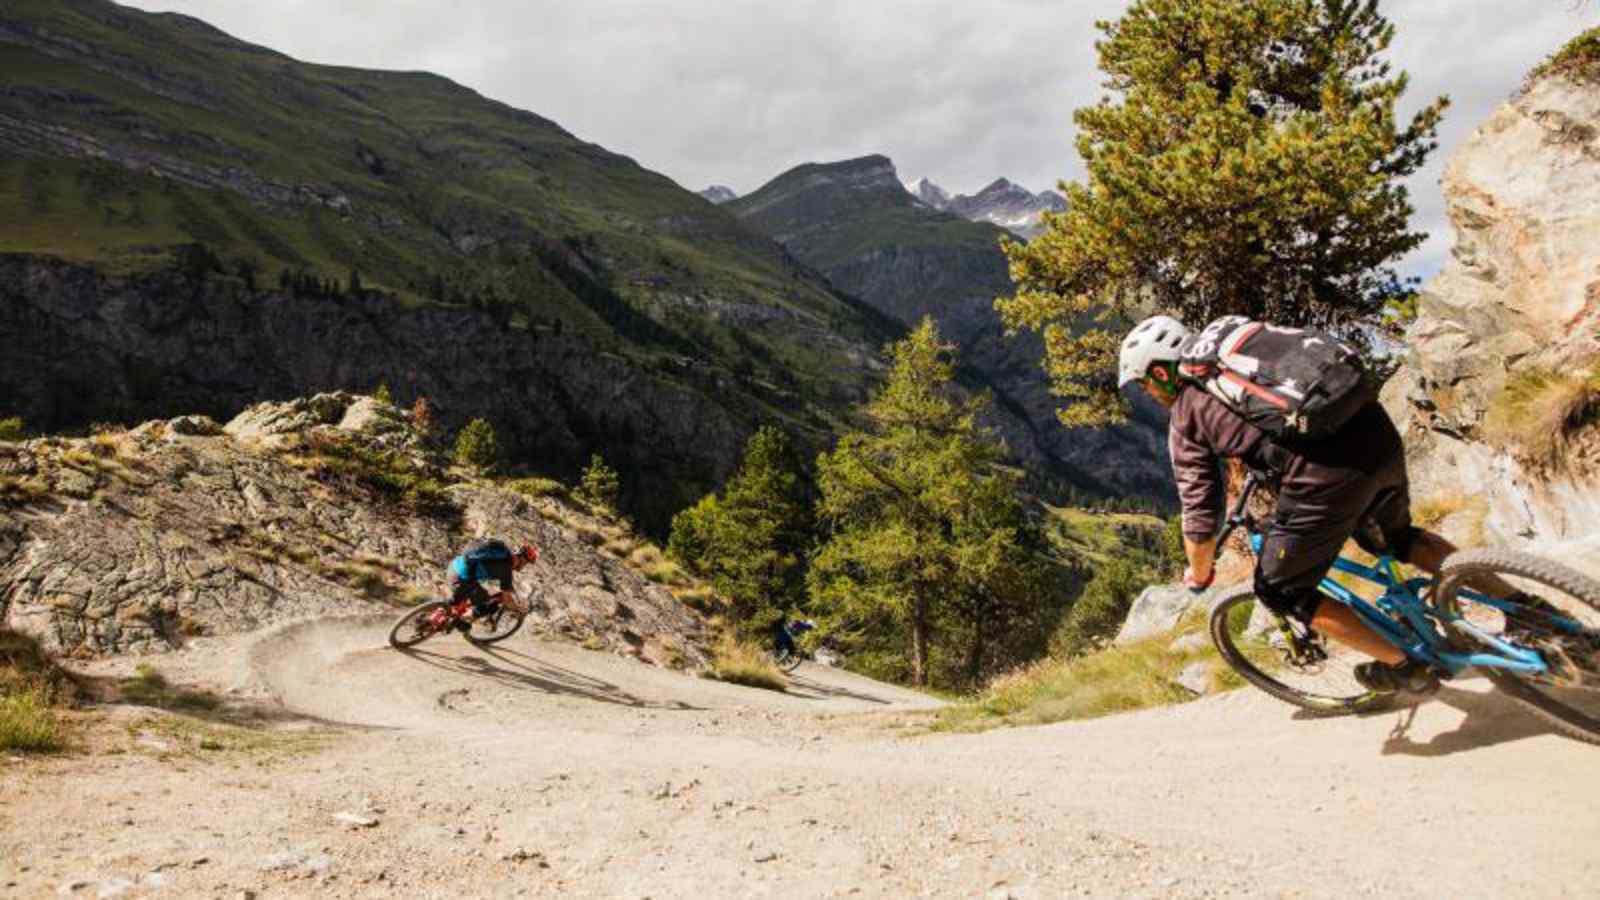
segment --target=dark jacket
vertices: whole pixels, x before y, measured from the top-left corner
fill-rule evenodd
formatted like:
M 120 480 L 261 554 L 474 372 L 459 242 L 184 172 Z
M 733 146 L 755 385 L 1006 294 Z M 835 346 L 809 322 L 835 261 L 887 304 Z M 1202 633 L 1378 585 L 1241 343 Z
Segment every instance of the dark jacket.
M 1239 459 L 1251 469 L 1281 475 L 1280 502 L 1289 501 L 1299 508 L 1338 507 L 1339 493 L 1355 479 L 1371 477 L 1404 451 L 1400 435 L 1382 407 L 1374 401 L 1361 409 L 1339 432 L 1323 440 L 1290 446 L 1275 441 L 1200 387 L 1185 385 L 1170 410 L 1169 451 L 1183 513 L 1183 533 L 1189 540 L 1204 541 L 1215 535 L 1224 514 L 1226 481 L 1220 465 L 1223 459 Z

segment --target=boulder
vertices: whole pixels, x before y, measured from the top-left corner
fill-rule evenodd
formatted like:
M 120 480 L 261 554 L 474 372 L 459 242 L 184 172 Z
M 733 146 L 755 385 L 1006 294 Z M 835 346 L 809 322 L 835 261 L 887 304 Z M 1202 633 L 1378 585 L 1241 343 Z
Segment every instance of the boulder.
M 355 395 L 340 391 L 319 394 L 306 398 L 299 398 L 283 402 L 264 402 L 253 405 L 230 420 L 223 430 L 228 434 L 241 439 L 256 439 L 304 431 L 318 425 L 333 425 L 342 421 L 356 399 Z
M 1146 588 L 1134 602 L 1122 627 L 1114 640 L 1115 644 L 1127 644 L 1172 631 L 1186 612 L 1194 608 L 1207 609 L 1217 593 L 1216 586 L 1201 594 L 1194 594 L 1181 585 L 1157 585 Z
M 1197 660 L 1187 666 L 1173 679 L 1173 683 L 1196 695 L 1204 695 L 1210 691 L 1211 679 L 1211 665 L 1209 661 L 1203 660 Z
M 174 418 L 166 423 L 166 432 L 171 435 L 188 436 L 215 436 L 223 433 L 222 427 L 213 419 L 208 416 L 200 415 L 190 415 Z

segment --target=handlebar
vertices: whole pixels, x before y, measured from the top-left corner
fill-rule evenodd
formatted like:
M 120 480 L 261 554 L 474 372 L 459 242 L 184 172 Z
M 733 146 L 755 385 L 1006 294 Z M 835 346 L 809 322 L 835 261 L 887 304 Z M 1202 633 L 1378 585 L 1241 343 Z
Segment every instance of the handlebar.
M 1216 548 L 1214 558 L 1220 560 L 1224 553 L 1227 540 L 1238 526 L 1251 524 L 1251 518 L 1245 510 L 1248 502 L 1255 489 L 1263 482 L 1256 472 L 1250 472 L 1246 477 L 1241 493 L 1216 536 Z

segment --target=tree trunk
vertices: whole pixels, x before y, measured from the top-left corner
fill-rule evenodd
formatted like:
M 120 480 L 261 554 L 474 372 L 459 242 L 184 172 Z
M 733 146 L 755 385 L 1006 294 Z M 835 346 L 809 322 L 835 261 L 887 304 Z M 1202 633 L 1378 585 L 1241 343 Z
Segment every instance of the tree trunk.
M 967 667 L 967 675 L 969 683 L 976 684 L 981 676 L 983 658 L 986 647 L 986 628 L 989 611 L 989 604 L 980 600 L 977 605 L 973 619 L 973 636 L 968 656 Z
M 928 682 L 928 648 L 929 642 L 928 605 L 923 592 L 919 589 L 912 603 L 912 648 L 913 684 L 924 688 Z

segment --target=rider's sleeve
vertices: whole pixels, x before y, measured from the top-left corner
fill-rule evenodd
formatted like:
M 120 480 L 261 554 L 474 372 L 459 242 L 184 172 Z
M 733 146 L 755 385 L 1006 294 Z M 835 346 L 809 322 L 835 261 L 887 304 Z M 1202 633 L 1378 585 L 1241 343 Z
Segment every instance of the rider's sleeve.
M 1215 534 L 1221 522 L 1225 498 L 1225 480 L 1221 465 L 1223 459 L 1249 456 L 1263 438 L 1263 433 L 1201 389 L 1187 389 L 1182 391 L 1173 406 L 1169 429 L 1169 452 L 1183 514 L 1183 534 L 1191 540 L 1205 541 Z

